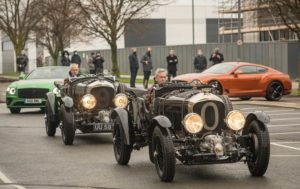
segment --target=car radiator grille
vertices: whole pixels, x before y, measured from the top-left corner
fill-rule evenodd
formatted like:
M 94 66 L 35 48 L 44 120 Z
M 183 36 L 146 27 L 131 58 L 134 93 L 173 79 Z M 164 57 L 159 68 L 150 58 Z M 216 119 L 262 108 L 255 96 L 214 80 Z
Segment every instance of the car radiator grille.
M 212 131 L 219 131 L 224 126 L 225 112 L 225 107 L 223 103 L 216 101 L 208 101 L 204 102 L 201 102 L 194 105 L 194 112 L 198 113 L 202 118 L 204 122 L 204 127 L 203 132 Z
M 114 89 L 109 87 L 99 87 L 91 90 L 91 94 L 94 95 L 97 100 L 97 109 L 106 109 L 110 107 L 113 107 L 114 91 Z
M 28 88 L 26 89 L 19 89 L 18 92 L 18 96 L 21 98 L 46 98 L 46 93 L 50 91 L 48 89 L 32 88 Z

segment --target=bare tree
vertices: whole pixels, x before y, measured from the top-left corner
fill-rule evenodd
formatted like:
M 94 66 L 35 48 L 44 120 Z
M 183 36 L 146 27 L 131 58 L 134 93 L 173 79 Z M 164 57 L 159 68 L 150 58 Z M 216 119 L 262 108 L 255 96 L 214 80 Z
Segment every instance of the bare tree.
M 9 38 L 14 46 L 16 56 L 20 55 L 25 46 L 25 44 L 29 37 L 30 33 L 36 24 L 42 19 L 44 14 L 40 8 L 43 4 L 43 0 L 0 0 L 0 28 Z
M 124 32 L 124 28 L 128 22 L 135 18 L 143 17 L 147 14 L 157 6 L 168 2 L 167 0 L 78 0 L 78 4 L 82 9 L 85 15 L 85 21 L 81 24 L 86 30 L 88 34 L 103 38 L 109 45 L 111 49 L 111 53 L 112 69 L 113 73 L 119 76 L 119 70 L 117 56 L 117 40 L 121 37 Z
M 47 48 L 54 62 L 54 66 L 58 64 L 59 53 L 63 51 L 69 44 L 71 39 L 79 36 L 81 29 L 79 24 L 82 17 L 81 13 L 81 9 L 77 7 L 74 0 L 45 0 L 45 4 L 44 8 L 51 14 L 48 14 L 40 21 L 35 29 L 38 37 L 37 38 L 38 43 Z
M 291 31 L 295 33 L 298 39 L 299 49 L 300 47 L 300 0 L 275 0 L 277 1 L 271 0 L 260 0 L 262 4 L 263 3 L 267 3 L 269 5 L 269 9 L 272 14 L 277 17 L 281 19 L 282 23 Z M 299 60 L 298 64 L 299 70 L 298 68 L 299 77 L 299 81 L 298 90 L 300 90 L 300 51 L 299 53 Z

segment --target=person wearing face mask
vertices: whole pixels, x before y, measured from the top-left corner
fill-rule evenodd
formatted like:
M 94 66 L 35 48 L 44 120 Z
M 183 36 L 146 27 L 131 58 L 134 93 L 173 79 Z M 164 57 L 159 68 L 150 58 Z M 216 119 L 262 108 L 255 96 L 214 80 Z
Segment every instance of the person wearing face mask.
M 201 49 L 199 49 L 198 52 L 197 56 L 194 59 L 194 66 L 196 73 L 201 73 L 203 71 L 207 68 L 207 60 L 205 56 L 203 54 Z
M 132 54 L 129 55 L 130 72 L 131 73 L 130 82 L 130 87 L 136 88 L 135 87 L 135 82 L 137 74 L 139 67 L 138 59 L 137 54 L 137 50 L 136 48 L 132 48 L 132 50 L 131 48 Z
M 61 65 L 64 66 L 70 66 L 69 52 L 65 50 L 66 51 L 63 51 L 61 59 Z
M 148 84 L 151 73 L 152 68 L 153 70 L 152 61 L 152 57 L 151 50 L 153 50 L 149 47 L 148 46 L 147 51 L 141 60 L 141 62 L 143 65 L 143 70 L 144 74 L 143 85 L 145 89 L 148 89 Z
M 170 50 L 169 55 L 166 57 L 167 61 L 168 78 L 168 81 L 172 80 L 171 79 L 171 75 L 173 78 L 176 77 L 177 68 L 178 60 L 177 56 L 174 54 L 174 50 Z
M 74 63 L 78 64 L 79 69 L 80 68 L 81 62 L 81 58 L 77 51 L 75 50 L 73 53 L 72 57 L 71 58 L 71 62 Z

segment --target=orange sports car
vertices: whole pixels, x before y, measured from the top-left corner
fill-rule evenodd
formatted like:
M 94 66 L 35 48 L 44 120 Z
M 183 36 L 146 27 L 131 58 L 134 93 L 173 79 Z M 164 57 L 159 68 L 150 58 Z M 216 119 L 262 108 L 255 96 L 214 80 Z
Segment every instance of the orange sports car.
M 227 95 L 231 97 L 238 97 L 244 100 L 248 100 L 252 97 L 264 97 L 268 100 L 273 101 L 277 101 L 281 99 L 283 95 L 291 94 L 291 85 L 292 87 L 290 76 L 272 68 L 258 64 L 242 62 L 225 62 L 213 66 L 207 69 L 201 73 L 191 73 L 177 76 L 172 81 L 199 82 L 206 83 L 214 85 L 218 93 L 221 94 Z

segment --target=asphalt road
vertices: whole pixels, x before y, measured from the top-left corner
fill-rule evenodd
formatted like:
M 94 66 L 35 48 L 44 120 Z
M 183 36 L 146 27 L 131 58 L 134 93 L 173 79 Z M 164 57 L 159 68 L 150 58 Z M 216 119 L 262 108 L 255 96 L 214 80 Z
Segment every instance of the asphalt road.
M 3 102 L 0 107 L 0 188 L 20 188 L 37 189 L 44 188 L 48 189 L 67 188 L 113 188 L 138 189 L 142 188 L 157 189 L 170 187 L 174 189 L 197 188 L 248 189 L 253 188 L 274 189 L 281 188 L 298 189 L 300 185 L 300 109 L 279 108 L 238 105 L 233 106 L 245 112 L 261 109 L 267 112 L 271 118 L 271 122 L 268 126 L 271 138 L 271 157 L 269 167 L 265 176 L 260 178 L 250 176 L 247 166 L 243 163 L 217 165 L 185 166 L 177 163 L 175 179 L 172 183 L 160 183 L 154 167 L 148 159 L 148 148 L 133 152 L 132 157 L 128 166 L 117 165 L 114 158 L 112 144 L 112 139 L 110 134 L 77 135 L 73 146 L 64 146 L 61 139 L 60 130 L 57 130 L 57 136 L 53 138 L 46 137 L 43 114 L 36 109 L 22 110 L 21 114 L 11 115 Z

